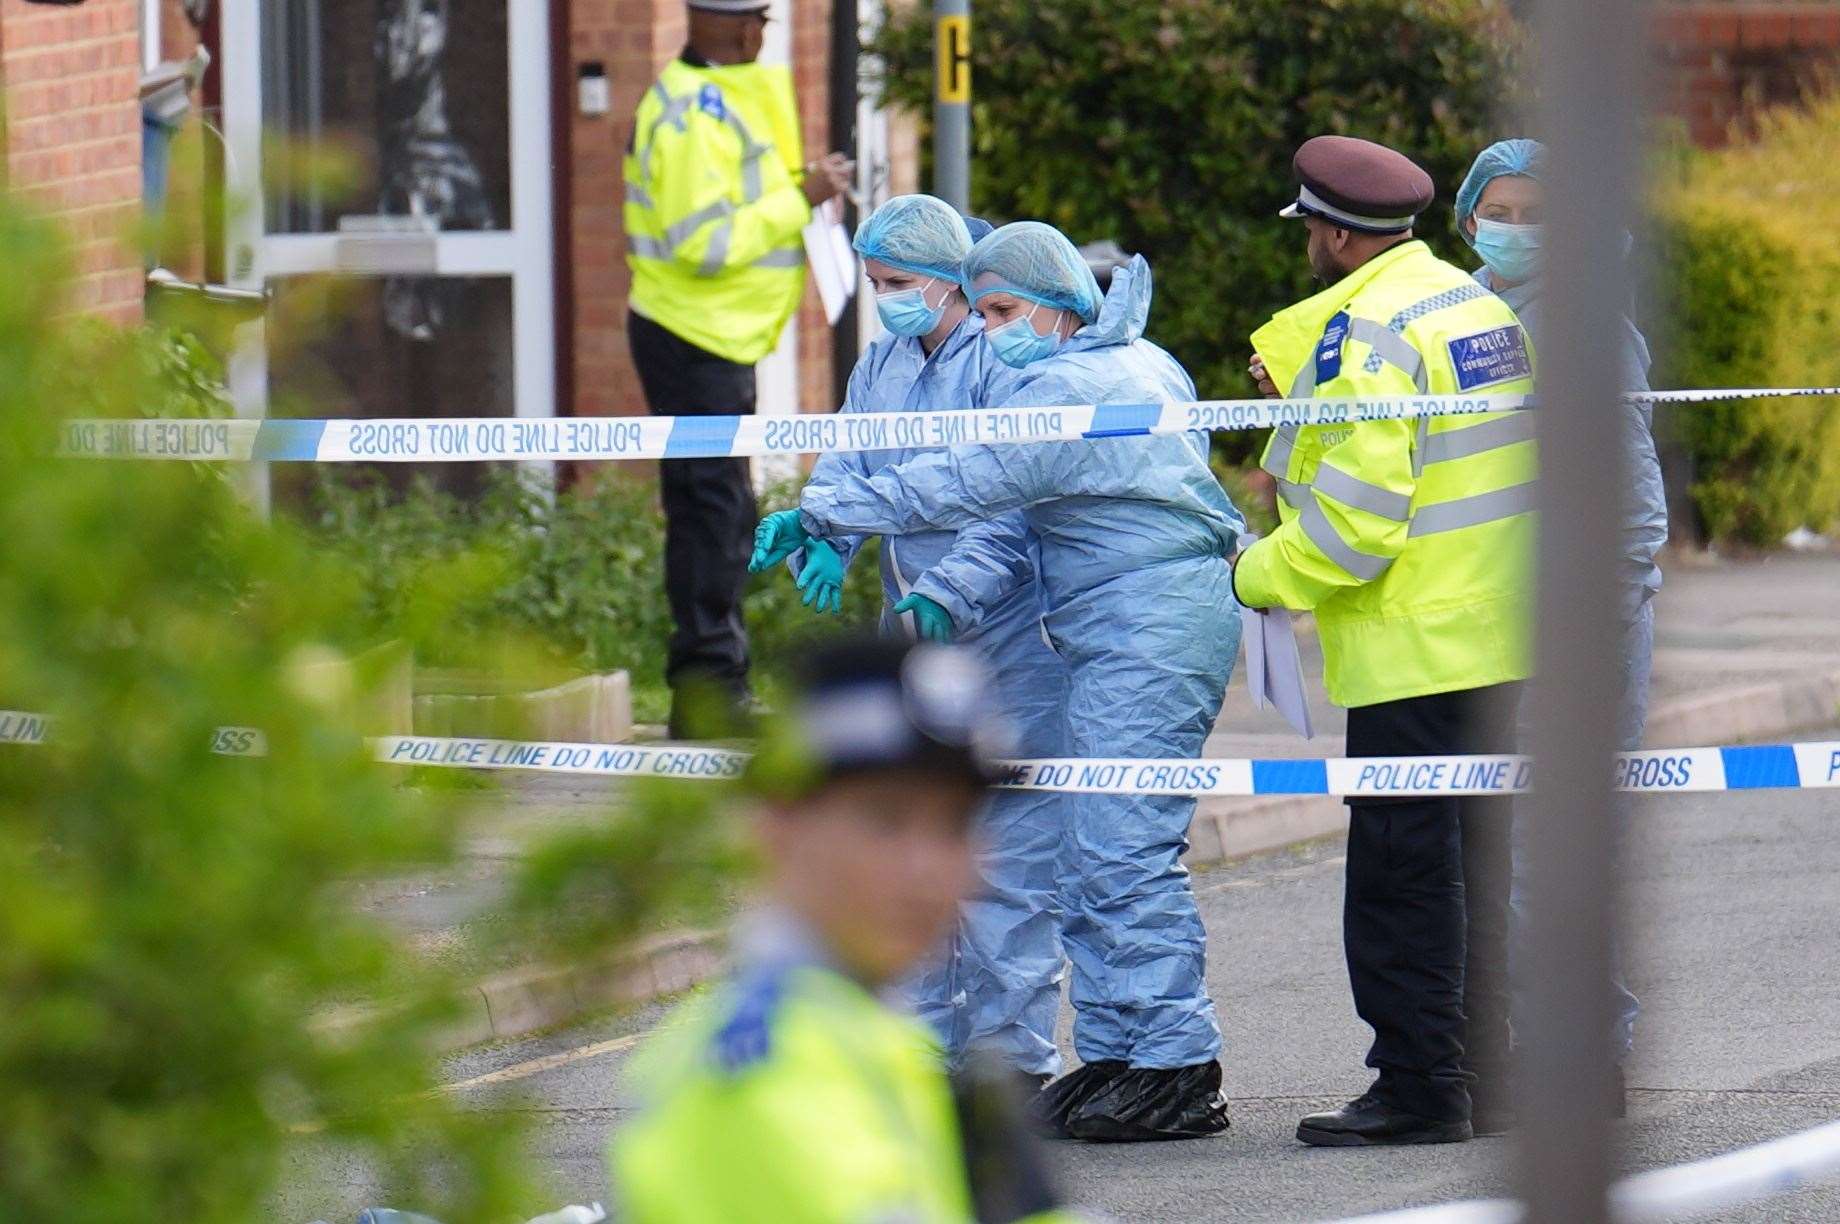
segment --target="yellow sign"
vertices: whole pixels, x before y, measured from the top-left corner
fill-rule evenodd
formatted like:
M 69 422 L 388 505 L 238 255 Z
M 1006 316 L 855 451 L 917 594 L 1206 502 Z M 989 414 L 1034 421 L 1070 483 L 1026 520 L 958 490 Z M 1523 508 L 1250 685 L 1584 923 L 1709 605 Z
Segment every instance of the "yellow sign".
M 971 44 L 969 15 L 940 16 L 936 26 L 937 81 L 936 96 L 940 103 L 968 104 L 971 94 Z

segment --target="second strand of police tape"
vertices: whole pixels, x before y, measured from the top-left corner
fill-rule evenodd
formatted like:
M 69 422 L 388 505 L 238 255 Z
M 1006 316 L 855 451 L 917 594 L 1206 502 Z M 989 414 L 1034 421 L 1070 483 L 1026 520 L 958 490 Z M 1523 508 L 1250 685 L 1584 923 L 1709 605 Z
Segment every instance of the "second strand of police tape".
M 1520 755 L 1268 759 L 1220 758 L 1169 760 L 1080 758 L 1021 760 L 1003 763 L 999 785 L 1005 788 L 1099 794 L 1194 796 L 1305 795 L 1391 797 L 1434 795 L 1514 795 L 1529 791 L 1535 775 L 1531 759 Z M 489 770 L 516 770 L 590 776 L 722 780 L 740 777 L 750 754 L 725 748 L 507 740 L 489 738 L 397 736 L 369 740 L 376 759 L 391 765 Z M 1840 788 L 1840 741 L 1769 745 L 1657 749 L 1616 754 L 1611 779 L 1617 790 L 1638 793 L 1674 793 L 1772 789 Z M 38 745 L 52 738 L 51 720 L 40 714 L 0 710 L 0 744 Z M 267 737 L 256 727 L 221 727 L 214 733 L 210 751 L 226 757 L 258 757 L 267 754 Z
M 1364 399 L 1241 399 L 879 413 L 840 413 L 764 416 L 256 420 L 71 420 L 60 431 L 57 452 L 66 457 L 203 461 L 359 462 L 612 461 L 764 456 L 1059 441 L 1413 419 L 1537 408 L 1535 396 L 1477 393 Z M 1688 404 L 1748 399 L 1840 397 L 1840 386 L 1662 391 L 1624 397 L 1635 402 Z

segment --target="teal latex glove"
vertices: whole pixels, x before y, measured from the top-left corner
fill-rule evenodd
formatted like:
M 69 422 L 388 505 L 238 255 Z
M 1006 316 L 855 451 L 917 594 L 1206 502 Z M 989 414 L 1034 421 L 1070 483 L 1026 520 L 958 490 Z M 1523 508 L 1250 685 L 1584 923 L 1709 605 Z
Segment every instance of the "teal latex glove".
M 782 510 L 770 514 L 763 518 L 756 529 L 754 549 L 748 567 L 750 572 L 760 573 L 780 563 L 806 543 L 809 537 L 803 527 L 798 510 Z
M 821 540 L 810 540 L 805 545 L 804 562 L 796 585 L 805 593 L 801 602 L 818 613 L 841 613 L 841 594 L 845 573 L 844 563 L 832 546 Z
M 950 643 L 953 639 L 955 631 L 951 615 L 934 600 L 919 594 L 910 594 L 894 605 L 893 609 L 897 614 L 913 612 L 920 638 L 942 643 Z

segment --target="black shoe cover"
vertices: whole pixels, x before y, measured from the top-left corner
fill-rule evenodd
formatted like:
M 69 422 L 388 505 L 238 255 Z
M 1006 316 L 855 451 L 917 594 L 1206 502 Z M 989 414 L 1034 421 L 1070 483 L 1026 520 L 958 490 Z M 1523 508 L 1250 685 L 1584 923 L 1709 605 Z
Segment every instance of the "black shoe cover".
M 1222 1073 L 1217 1060 L 1203 1064 L 1173 1069 L 1131 1068 L 1114 1074 L 1094 1091 L 1086 1094 L 1067 1115 L 1062 1129 L 1071 1138 L 1100 1142 L 1140 1142 L 1204 1137 L 1224 1132 L 1229 1126 L 1226 1099 L 1221 1091 Z
M 1127 1064 L 1121 1060 L 1102 1060 L 1085 1064 L 1043 1088 L 1031 1103 L 1031 1112 L 1035 1119 L 1049 1135 L 1060 1138 L 1072 1138 L 1066 1126 L 1070 1116 L 1082 1106 L 1087 1098 L 1103 1088 L 1110 1079 L 1127 1071 Z

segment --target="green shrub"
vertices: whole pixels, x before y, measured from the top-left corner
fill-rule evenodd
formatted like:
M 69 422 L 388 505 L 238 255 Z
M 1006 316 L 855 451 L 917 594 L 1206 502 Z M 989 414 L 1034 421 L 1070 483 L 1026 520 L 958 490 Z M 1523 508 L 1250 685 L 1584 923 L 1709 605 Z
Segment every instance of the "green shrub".
M 1158 282 L 1151 335 L 1185 363 L 1205 398 L 1253 394 L 1245 369 L 1249 334 L 1273 312 L 1312 292 L 1300 228 L 1274 215 L 1295 194 L 1289 164 L 1295 148 L 1313 134 L 1338 133 L 1381 140 L 1407 152 L 1433 174 L 1442 200 L 1424 219 L 1419 232 L 1446 254 L 1474 263 L 1453 230 L 1450 199 L 1475 152 L 1502 134 L 1493 121 L 1512 71 L 1517 32 L 1500 5 L 1474 0 L 1341 0 L 1336 2 L 1169 0 L 988 0 L 976 6 L 973 205 L 993 219 L 1039 218 L 1061 228 L 1078 243 L 1109 237 L 1150 259 Z M 932 31 L 928 6 L 918 5 L 892 20 L 873 45 L 887 64 L 886 93 L 896 103 L 927 115 L 932 89 Z M 1255 434 L 1224 435 L 1235 459 L 1251 455 Z
M 0 259 L 13 279 L 0 301 L 0 618 L 0 706 L 52 716 L 44 744 L 0 743 L 0 1213 L 6 1221 L 237 1224 L 264 1218 L 284 1168 L 310 1143 L 380 1172 L 380 1190 L 459 1222 L 522 1218 L 516 1121 L 467 1113 L 433 1095 L 432 1037 L 451 1016 L 452 983 L 402 953 L 390 934 L 351 905 L 350 882 L 443 859 L 456 831 L 443 805 L 398 788 L 400 777 L 369 761 L 353 723 L 377 669 L 344 662 L 357 592 L 351 578 L 292 531 L 256 522 L 223 481 L 187 464 L 48 459 L 60 417 L 81 410 L 126 417 L 150 404 L 209 412 L 211 379 L 182 349 L 73 324 L 58 309 L 68 265 L 48 230 L 0 199 Z M 213 754 L 216 728 L 227 724 L 264 730 L 267 756 L 237 759 Z M 388 1005 L 328 1026 L 329 1007 L 354 1001 Z
M 1682 154 L 1664 174 L 1658 190 L 1658 249 L 1667 295 L 1667 331 L 1658 338 L 1657 387 L 1840 385 L 1840 141 L 1840 95 L 1808 112 L 1784 111 L 1762 121 L 1756 141 L 1717 152 Z M 1693 458 L 1692 496 L 1710 538 L 1771 545 L 1799 525 L 1825 529 L 1840 521 L 1840 411 L 1831 400 L 1759 400 L 1682 407 L 1666 415 Z
M 663 588 L 663 523 L 654 484 L 614 476 L 550 497 L 538 485 L 506 468 L 491 476 L 481 497 L 464 500 L 417 481 L 400 495 L 371 477 L 320 469 L 311 526 L 318 540 L 355 575 L 364 603 L 363 622 L 375 635 L 408 632 L 421 662 L 451 664 L 454 654 L 476 652 L 481 642 L 511 631 L 543 643 L 556 667 L 577 670 L 627 669 L 632 673 L 640 719 L 663 720 L 665 654 L 672 626 Z M 800 593 L 781 570 L 753 579 L 744 606 L 760 676 L 769 690 L 781 681 L 798 650 L 815 635 L 873 627 L 882 603 L 874 544 L 851 565 L 843 616 L 817 616 L 800 604 Z M 765 510 L 791 504 L 791 489 L 769 490 Z M 433 622 L 417 625 L 411 611 L 432 606 L 440 610 Z M 455 565 L 468 566 L 469 579 L 457 578 Z

